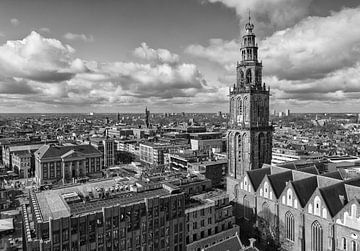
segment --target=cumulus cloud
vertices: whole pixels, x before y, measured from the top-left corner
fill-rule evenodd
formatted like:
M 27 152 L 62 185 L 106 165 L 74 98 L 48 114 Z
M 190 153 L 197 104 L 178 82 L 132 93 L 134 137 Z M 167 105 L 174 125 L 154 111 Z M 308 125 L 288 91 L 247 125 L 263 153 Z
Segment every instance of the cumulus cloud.
M 338 12 L 333 12 L 327 17 L 307 17 L 293 26 L 276 32 L 259 42 L 259 57 L 264 67 L 264 79 L 272 88 L 274 94 L 272 99 L 291 100 L 327 100 L 335 101 L 353 99 L 360 91 L 358 82 L 360 67 L 360 32 L 357 27 L 360 22 L 360 7 L 344 9 Z M 223 67 L 228 72 L 219 79 L 227 80 L 232 77 L 235 82 L 235 62 L 240 59 L 239 49 L 241 45 L 240 41 L 236 39 L 228 41 L 217 39 L 210 39 L 208 45 L 190 45 L 184 50 L 188 54 L 214 62 Z M 255 33 L 257 27 L 255 23 Z
M 169 51 L 165 49 L 156 49 L 149 48 L 149 46 L 144 42 L 142 42 L 140 47 L 136 48 L 133 52 L 134 56 L 143 59 L 153 62 L 163 64 L 161 63 L 177 64 L 179 61 L 179 56 L 176 54 L 174 54 Z
M 251 11 L 251 15 L 255 22 L 256 22 L 261 34 L 269 34 L 276 30 L 281 29 L 292 26 L 305 17 L 309 14 L 309 9 L 310 5 L 313 0 L 265 0 L 253 0 L 249 1 L 233 0 L 207 0 L 208 2 L 213 3 L 219 2 L 226 6 L 235 10 L 240 19 L 240 22 L 242 25 L 246 23 L 248 19 L 249 11 Z
M 64 38 L 68 40 L 73 41 L 79 40 L 85 42 L 92 42 L 94 41 L 94 37 L 91 35 L 79 34 L 73 33 L 67 32 L 69 33 L 64 34 Z
M 44 37 L 35 32 L 33 32 L 22 40 L 10 41 L 0 47 L 0 95 L 8 94 L 5 98 L 20 99 L 26 102 L 33 102 L 58 106 L 69 105 L 85 106 L 90 105 L 142 104 L 146 102 L 161 102 L 158 100 L 169 103 L 174 100 L 185 99 L 195 99 L 201 93 L 214 91 L 206 85 L 208 84 L 196 65 L 182 62 L 178 56 L 165 49 L 152 49 L 144 43 L 133 51 L 136 56 L 146 60 L 146 63 L 126 62 L 108 62 L 86 61 L 76 57 L 74 49 L 58 40 Z
M 13 17 L 10 21 L 10 22 L 13 26 L 17 26 L 21 23 L 20 22 L 18 19 L 14 18 Z
M 261 49 L 260 53 L 266 66 L 264 69 L 267 74 L 273 74 L 286 79 L 317 78 L 322 78 L 325 74 L 344 67 L 350 67 L 360 60 L 360 31 L 358 28 L 360 21 L 360 8 L 354 9 L 345 9 L 326 17 L 308 17 L 293 27 L 275 33 L 261 43 Z
M 33 32 L 22 40 L 10 41 L 0 47 L 0 74 L 7 77 L 14 77 L 25 78 L 31 80 L 43 82 L 57 82 L 71 79 L 76 72 L 76 69 L 72 69 L 73 53 L 76 51 L 68 45 L 64 45 L 59 41 L 55 39 L 44 38 L 39 33 Z

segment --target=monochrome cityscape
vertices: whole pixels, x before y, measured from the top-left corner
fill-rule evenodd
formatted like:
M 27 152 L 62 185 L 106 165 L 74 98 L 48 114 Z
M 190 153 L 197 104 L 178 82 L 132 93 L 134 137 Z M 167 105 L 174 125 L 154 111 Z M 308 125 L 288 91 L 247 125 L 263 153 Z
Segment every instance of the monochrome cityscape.
M 110 251 L 115 250 L 138 251 L 216 251 L 289 250 L 310 251 L 341 250 L 360 251 L 360 111 L 358 93 L 360 89 L 360 6 L 357 0 L 345 2 L 333 0 L 255 0 L 250 1 L 214 0 L 157 0 L 121 1 L 69 0 L 62 3 L 42 0 L 4 0 L 0 6 L 0 70 L 0 250 L 49 251 Z M 147 43 L 173 49 L 153 49 Z M 138 40 L 141 46 L 133 49 Z

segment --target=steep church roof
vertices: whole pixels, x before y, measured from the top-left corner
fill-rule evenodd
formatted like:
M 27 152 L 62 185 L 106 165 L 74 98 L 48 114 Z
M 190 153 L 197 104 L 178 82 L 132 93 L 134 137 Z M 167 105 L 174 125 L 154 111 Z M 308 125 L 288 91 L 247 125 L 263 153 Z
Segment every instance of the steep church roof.
M 270 175 L 271 173 L 271 169 L 269 168 L 259 168 L 261 169 L 256 169 L 248 171 L 247 173 L 250 180 L 252 184 L 255 191 L 257 190 L 257 189 L 260 185 L 262 181 L 265 176 L 266 175 Z
M 299 200 L 302 207 L 304 207 L 307 203 L 318 186 L 317 179 L 316 175 L 315 177 L 311 177 L 299 180 L 293 181 L 292 184 Z
M 288 171 L 280 173 L 271 175 L 268 176 L 268 177 L 274 190 L 275 194 L 276 197 L 279 198 L 287 183 L 288 182 L 293 180 L 293 176 L 292 171 Z

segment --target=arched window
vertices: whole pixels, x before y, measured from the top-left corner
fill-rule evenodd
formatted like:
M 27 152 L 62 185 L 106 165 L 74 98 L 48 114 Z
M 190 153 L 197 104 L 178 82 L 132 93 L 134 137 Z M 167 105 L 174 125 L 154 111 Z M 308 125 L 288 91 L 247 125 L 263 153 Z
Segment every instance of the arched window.
M 243 122 L 243 102 L 241 98 L 238 98 L 237 101 L 237 123 L 239 124 Z
M 248 99 L 246 95 L 243 100 L 243 111 L 242 109 L 243 113 L 243 118 L 245 119 L 242 119 L 246 121 L 245 122 L 249 121 L 248 114 L 248 109 L 247 111 L 248 107 L 247 108 L 248 104 L 247 101 Z
M 323 249 L 323 230 L 319 222 L 318 221 L 314 221 L 311 227 L 311 250 L 314 251 L 322 251 Z
M 248 191 L 248 180 L 246 176 L 245 175 L 244 182 L 244 190 L 247 191 Z
M 293 194 L 291 189 L 289 188 L 287 192 L 287 204 L 288 206 L 292 206 L 293 198 Z
M 265 147 L 266 142 L 265 135 L 262 133 L 261 132 L 258 136 L 258 168 L 261 168 L 262 166 L 265 162 L 265 153 L 266 145 Z
M 352 217 L 356 217 L 357 215 L 357 208 L 356 204 L 352 204 L 351 207 L 351 215 Z
M 267 202 L 264 202 L 262 205 L 262 213 L 263 217 L 266 222 L 270 223 L 271 219 L 271 212 L 269 206 Z
M 268 198 L 269 194 L 269 185 L 267 181 L 265 181 L 264 186 L 264 197 L 267 198 Z
M 247 84 L 251 84 L 252 80 L 252 74 L 251 69 L 248 69 L 246 72 L 246 82 Z
M 357 251 L 357 244 L 353 239 L 351 242 L 351 251 Z
M 239 186 L 237 183 L 234 187 L 234 198 L 237 202 L 238 201 L 238 197 L 239 191 L 238 193 L 239 187 Z
M 251 212 L 250 203 L 246 195 L 245 197 L 244 195 L 243 200 L 244 214 L 244 218 L 248 220 L 249 220 L 251 216 Z
M 308 213 L 312 214 L 313 212 L 312 204 L 310 203 L 308 206 Z
M 295 241 L 295 222 L 294 217 L 292 213 L 288 211 L 285 215 L 285 221 L 286 239 L 287 239 L 291 241 Z
M 240 82 L 243 83 L 244 81 L 244 73 L 241 69 L 240 71 Z
M 347 250 L 347 242 L 346 238 L 343 237 L 341 241 L 341 250 Z
M 321 216 L 321 201 L 319 196 L 316 196 L 314 200 L 314 214 L 320 216 Z

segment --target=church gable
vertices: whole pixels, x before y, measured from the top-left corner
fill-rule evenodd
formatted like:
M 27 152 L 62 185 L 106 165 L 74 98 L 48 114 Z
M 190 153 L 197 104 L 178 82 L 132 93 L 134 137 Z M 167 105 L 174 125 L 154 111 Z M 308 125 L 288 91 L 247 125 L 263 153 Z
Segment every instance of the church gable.
M 350 228 L 355 229 L 360 231 L 360 206 L 359 202 L 357 198 L 354 198 L 346 205 L 341 209 L 335 217 L 335 221 L 337 224 L 345 226 Z
M 240 189 L 242 189 L 243 190 L 251 193 L 254 192 L 254 189 L 247 174 L 245 174 L 245 176 L 241 179 L 240 184 Z
M 272 187 L 269 179 L 267 175 L 263 178 L 263 180 L 260 185 L 258 189 L 257 194 L 261 197 L 266 198 L 272 200 L 276 199 L 274 193 L 274 191 Z
M 291 182 L 289 182 L 286 186 L 282 193 L 280 197 L 281 199 L 281 203 L 284 205 L 295 208 L 296 209 L 301 208 L 298 197 L 297 196 L 293 186 Z
M 313 215 L 326 219 L 331 218 L 331 215 L 329 215 L 329 211 L 324 199 L 318 188 L 317 188 L 312 195 L 304 209 L 309 214 Z

